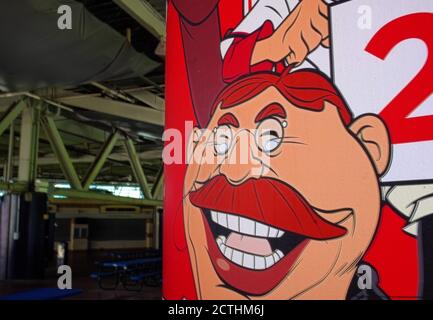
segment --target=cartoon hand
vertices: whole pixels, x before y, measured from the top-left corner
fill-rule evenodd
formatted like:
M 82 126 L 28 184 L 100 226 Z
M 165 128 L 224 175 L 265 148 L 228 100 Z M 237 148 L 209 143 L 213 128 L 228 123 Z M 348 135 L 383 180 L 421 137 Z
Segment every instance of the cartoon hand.
M 326 47 L 329 47 L 328 7 L 322 0 L 302 0 L 292 13 L 287 17 L 275 31 L 273 35 L 261 41 L 257 42 L 251 62 L 253 64 L 266 60 L 270 60 L 276 62 L 286 58 L 289 64 L 299 65 L 303 62 L 307 55 L 315 49 L 321 44 Z

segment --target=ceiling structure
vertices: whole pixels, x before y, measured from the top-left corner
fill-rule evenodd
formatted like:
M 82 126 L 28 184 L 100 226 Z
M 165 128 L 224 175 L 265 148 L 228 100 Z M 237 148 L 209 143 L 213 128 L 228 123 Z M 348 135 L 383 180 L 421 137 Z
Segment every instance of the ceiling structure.
M 162 165 L 161 154 L 163 143 L 161 138 L 164 124 L 164 57 L 155 51 L 164 35 L 160 25 L 165 26 L 165 0 L 114 0 L 75 0 L 82 3 L 93 16 L 125 37 L 136 51 L 161 64 L 149 73 L 119 80 L 109 80 L 97 82 L 88 82 L 72 86 L 50 86 L 27 91 L 0 91 L 0 121 L 7 110 L 23 98 L 33 103 L 42 102 L 52 117 L 77 174 L 80 178 L 84 177 L 107 140 L 115 130 L 122 133 L 122 139 L 118 139 L 96 178 L 95 182 L 137 182 L 132 171 L 124 140 L 131 139 L 147 180 L 151 185 L 156 180 Z M 37 178 L 52 181 L 65 181 L 65 177 L 45 130 L 40 130 L 37 167 Z M 0 180 L 4 179 L 10 141 L 9 127 L 0 138 Z M 20 129 L 22 120 L 18 117 L 14 122 L 13 138 L 14 142 L 14 172 L 13 177 L 17 177 L 17 171 L 21 134 Z M 136 6 L 130 9 L 131 2 Z

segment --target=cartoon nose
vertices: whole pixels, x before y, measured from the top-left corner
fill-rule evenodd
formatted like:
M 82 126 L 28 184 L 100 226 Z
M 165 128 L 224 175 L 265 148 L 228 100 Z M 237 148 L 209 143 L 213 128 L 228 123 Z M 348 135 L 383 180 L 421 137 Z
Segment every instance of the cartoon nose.
M 220 174 L 224 174 L 231 184 L 240 184 L 250 178 L 260 176 L 262 171 L 262 163 L 259 158 L 258 153 L 259 153 L 253 136 L 248 130 L 242 130 L 235 137 L 227 156 L 222 163 L 220 167 Z

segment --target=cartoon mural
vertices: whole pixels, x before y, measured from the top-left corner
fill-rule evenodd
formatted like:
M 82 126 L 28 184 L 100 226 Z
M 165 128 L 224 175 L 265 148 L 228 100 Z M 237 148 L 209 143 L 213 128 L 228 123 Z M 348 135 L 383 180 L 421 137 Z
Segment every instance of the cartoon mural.
M 401 53 L 399 59 L 428 59 L 415 84 L 423 90 L 410 106 L 428 109 L 432 86 L 421 82 L 431 72 L 428 53 L 433 37 L 415 26 L 417 19 L 433 27 L 433 1 L 399 0 L 393 2 L 397 9 L 383 14 L 383 8 L 390 0 L 363 1 L 283 0 L 172 0 L 168 2 L 167 53 L 166 127 L 173 132 L 165 134 L 164 271 L 163 295 L 167 299 L 425 299 L 433 297 L 433 187 L 429 182 L 433 177 L 427 164 L 433 155 L 424 144 L 433 140 L 430 115 L 420 114 L 409 119 L 395 99 L 406 100 L 395 93 L 417 70 L 406 67 L 396 70 L 381 90 L 377 82 L 384 72 L 378 58 L 383 59 L 401 41 L 414 38 L 422 40 L 428 46 Z M 405 161 L 416 148 L 421 149 L 419 163 Z M 416 126 L 411 120 L 420 124 L 419 134 L 404 134 L 399 131 Z M 406 26 L 406 34 L 396 36 L 395 23 Z M 172 154 L 180 151 L 182 161 L 175 161 Z M 361 34 L 347 33 L 353 24 Z M 365 69 L 373 69 L 371 81 Z M 184 145 L 178 148 L 179 134 Z

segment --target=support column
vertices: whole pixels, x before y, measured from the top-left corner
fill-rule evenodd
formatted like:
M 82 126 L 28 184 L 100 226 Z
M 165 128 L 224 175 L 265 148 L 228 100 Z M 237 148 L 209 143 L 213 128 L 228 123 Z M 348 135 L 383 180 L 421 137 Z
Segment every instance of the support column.
M 18 181 L 26 182 L 32 184 L 36 178 L 37 162 L 38 154 L 39 130 L 40 111 L 38 107 L 28 104 L 22 112 L 21 122 L 20 139 L 19 164 L 18 165 Z
M 153 227 L 153 245 L 154 249 L 159 250 L 161 247 L 161 229 L 162 225 L 161 223 L 162 213 L 162 209 L 160 208 L 155 207 L 153 213 L 153 222 L 154 220 Z
M 44 215 L 47 211 L 47 198 L 46 194 L 40 193 L 8 193 L 3 197 L 0 209 L 1 213 L 0 218 L 0 280 L 13 279 L 39 279 L 44 277 L 45 258 L 49 255 L 46 250 L 52 250 L 52 247 L 45 247 L 46 233 L 44 229 Z
M 47 237 L 46 236 L 44 217 L 47 211 L 47 195 L 43 193 L 29 192 L 36 181 L 39 133 L 40 106 L 26 99 L 14 107 L 3 120 L 11 125 L 16 116 L 21 113 L 20 141 L 18 171 L 18 181 L 13 183 L 14 189 L 8 188 L 7 194 L 3 197 L 0 209 L 0 279 L 25 279 L 42 278 L 44 274 L 44 267 L 45 259 L 48 255 L 47 250 L 51 250 L 50 246 L 45 246 Z M 10 130 L 10 141 L 8 159 L 8 171 L 6 177 L 8 181 L 12 178 L 13 162 L 14 126 Z
M 153 228 L 154 224 L 152 223 L 152 219 L 147 219 L 146 222 L 146 228 L 145 232 L 146 238 L 146 248 L 148 249 L 152 249 L 153 247 L 154 241 Z
M 163 198 L 163 184 L 164 180 L 163 169 L 163 163 L 158 173 L 154 184 L 152 188 L 152 195 L 153 199 L 160 200 L 164 199 Z
M 144 197 L 147 199 L 152 199 L 150 189 L 139 159 L 133 142 L 129 137 L 125 137 L 125 144 L 126 148 L 129 158 L 130 162 L 135 178 L 139 184 L 143 193 Z
M 14 121 L 12 121 L 10 125 L 9 133 L 9 137 L 8 154 L 7 163 L 5 169 L 5 174 L 4 174 L 6 182 L 10 182 L 13 177 L 14 165 L 13 158 L 14 154 L 15 140 L 15 130 Z

